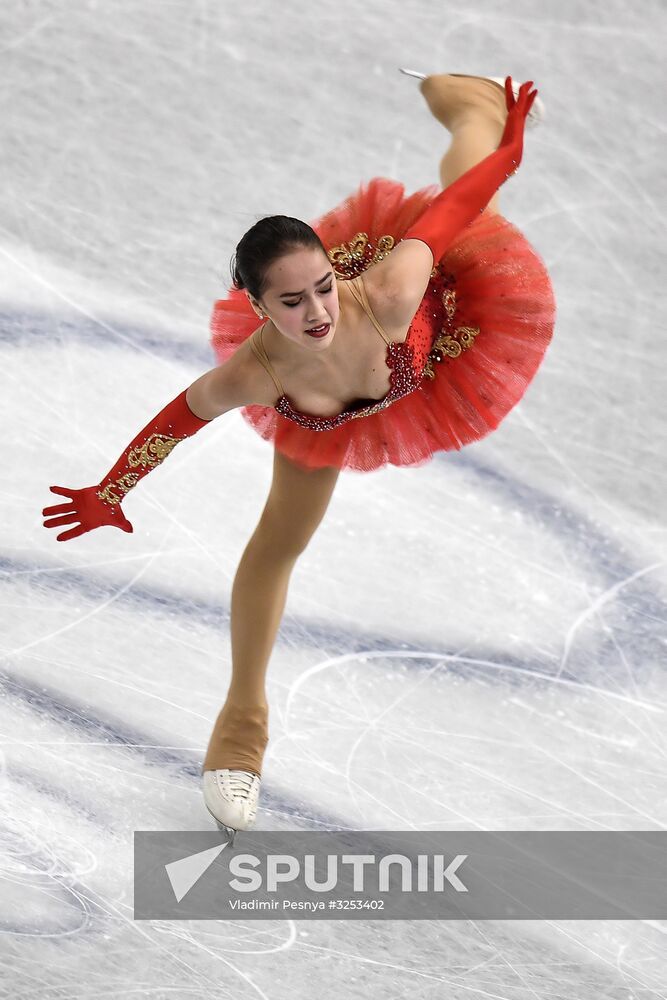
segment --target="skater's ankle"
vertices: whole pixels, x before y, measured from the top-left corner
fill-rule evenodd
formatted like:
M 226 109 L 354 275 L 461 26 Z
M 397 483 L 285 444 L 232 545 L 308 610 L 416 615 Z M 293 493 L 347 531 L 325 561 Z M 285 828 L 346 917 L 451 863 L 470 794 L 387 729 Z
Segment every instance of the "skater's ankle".
M 202 770 L 235 769 L 252 771 L 260 775 L 264 754 L 269 740 L 268 717 L 268 709 L 257 705 L 239 708 L 228 700 L 219 713 L 208 746 Z
M 255 729 L 259 726 L 263 731 L 268 727 L 269 709 L 268 704 L 255 702 L 251 703 L 239 703 L 228 698 L 220 710 L 220 716 L 232 724 L 249 726 Z
M 225 706 L 233 707 L 241 710 L 248 710 L 261 709 L 268 710 L 268 702 L 265 695 L 249 695 L 246 693 L 235 693 L 230 687 L 225 702 Z

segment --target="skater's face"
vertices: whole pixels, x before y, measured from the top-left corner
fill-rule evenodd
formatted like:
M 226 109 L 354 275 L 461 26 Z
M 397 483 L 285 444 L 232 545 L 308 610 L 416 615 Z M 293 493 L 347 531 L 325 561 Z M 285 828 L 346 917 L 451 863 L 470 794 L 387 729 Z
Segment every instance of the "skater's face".
M 299 248 L 273 262 L 267 270 L 265 293 L 259 305 L 281 333 L 291 341 L 314 352 L 325 350 L 332 343 L 339 314 L 339 303 L 335 272 L 327 256 L 318 248 Z M 328 332 L 319 338 L 308 333 L 310 329 L 328 324 Z

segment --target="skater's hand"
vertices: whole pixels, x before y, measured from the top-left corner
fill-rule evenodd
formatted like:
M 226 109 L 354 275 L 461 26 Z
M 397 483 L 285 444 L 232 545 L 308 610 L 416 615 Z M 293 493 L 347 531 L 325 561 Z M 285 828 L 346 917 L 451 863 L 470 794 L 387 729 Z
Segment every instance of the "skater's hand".
M 515 100 L 512 85 L 512 79 L 509 75 L 505 80 L 505 92 L 508 114 L 503 135 L 499 146 L 516 145 L 519 155 L 517 159 L 517 164 L 521 157 L 525 121 L 538 94 L 537 90 L 530 91 L 534 81 L 529 81 L 520 85 L 518 96 Z
M 100 489 L 99 485 L 76 490 L 57 486 L 50 486 L 51 492 L 69 497 L 69 502 L 43 508 L 42 515 L 51 519 L 42 523 L 44 527 L 54 528 L 67 524 L 76 524 L 76 527 L 57 535 L 57 541 L 63 541 L 73 538 L 102 525 L 110 525 L 115 526 L 127 532 L 133 532 L 133 526 L 125 516 L 119 503 L 111 505 L 99 498 L 96 493 Z

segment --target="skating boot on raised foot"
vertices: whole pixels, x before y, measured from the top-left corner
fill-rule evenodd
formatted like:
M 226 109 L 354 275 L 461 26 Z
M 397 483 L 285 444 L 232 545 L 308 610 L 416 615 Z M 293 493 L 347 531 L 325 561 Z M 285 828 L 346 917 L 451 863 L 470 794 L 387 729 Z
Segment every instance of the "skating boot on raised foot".
M 526 122 L 526 128 L 533 128 L 546 119 L 545 107 L 538 94 L 527 117 Z M 467 77 L 471 79 L 488 80 L 500 86 L 504 92 L 504 77 L 497 77 L 475 76 L 464 74 L 454 74 L 442 74 L 443 77 L 447 75 L 454 77 Z M 427 79 L 430 74 L 425 74 L 415 70 L 411 70 L 399 67 L 400 71 L 407 75 L 415 77 L 423 81 Z M 512 88 L 515 99 L 518 98 L 519 88 L 520 85 L 512 80 Z

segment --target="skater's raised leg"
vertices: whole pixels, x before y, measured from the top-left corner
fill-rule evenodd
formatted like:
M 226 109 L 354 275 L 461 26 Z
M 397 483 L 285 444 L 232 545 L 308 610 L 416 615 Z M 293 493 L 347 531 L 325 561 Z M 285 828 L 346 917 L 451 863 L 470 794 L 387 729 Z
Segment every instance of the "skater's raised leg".
M 452 136 L 449 148 L 440 161 L 439 173 L 442 187 L 446 188 L 466 172 L 497 149 L 504 129 L 507 113 L 504 88 L 493 82 L 475 77 L 460 76 L 448 74 L 435 74 L 421 81 L 419 86 L 431 112 L 450 132 Z M 486 211 L 499 212 L 499 192 L 495 192 L 486 207 Z
M 268 740 L 268 706 L 265 688 L 266 671 L 286 602 L 289 580 L 296 561 L 308 544 L 328 507 L 340 470 L 334 467 L 310 470 L 298 465 L 274 448 L 273 479 L 264 510 L 239 563 L 232 590 L 231 613 L 232 674 L 226 701 L 217 718 L 201 770 L 240 769 L 260 775 L 264 753 Z

